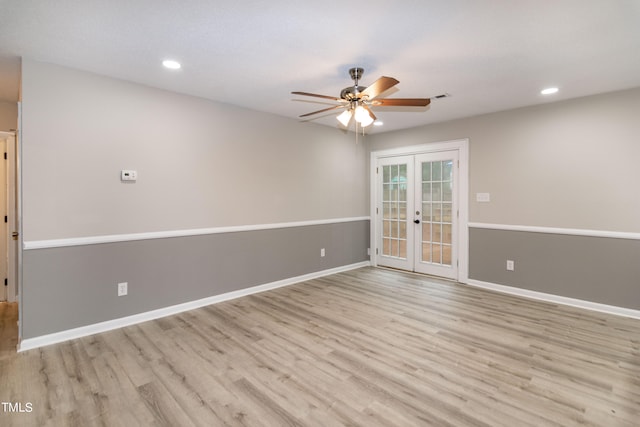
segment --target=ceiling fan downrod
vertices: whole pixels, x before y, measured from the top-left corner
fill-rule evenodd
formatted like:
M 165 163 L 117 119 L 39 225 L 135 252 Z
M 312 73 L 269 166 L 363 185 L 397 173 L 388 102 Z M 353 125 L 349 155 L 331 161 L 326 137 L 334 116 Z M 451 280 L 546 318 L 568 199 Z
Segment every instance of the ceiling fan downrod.
M 357 86 L 359 80 L 362 76 L 364 72 L 364 69 L 359 67 L 356 67 L 349 69 L 349 74 L 352 79 L 355 83 L 355 86 Z

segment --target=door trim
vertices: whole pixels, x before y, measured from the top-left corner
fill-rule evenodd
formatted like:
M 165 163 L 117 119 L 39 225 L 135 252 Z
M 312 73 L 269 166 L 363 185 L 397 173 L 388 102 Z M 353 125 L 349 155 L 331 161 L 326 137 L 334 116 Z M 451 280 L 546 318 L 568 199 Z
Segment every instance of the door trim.
M 371 151 L 370 164 L 370 241 L 372 246 L 371 251 L 371 265 L 377 266 L 376 252 L 378 239 L 380 232 L 376 214 L 377 198 L 378 194 L 377 189 L 376 166 L 379 159 L 390 157 L 425 154 L 443 151 L 458 151 L 459 163 L 459 179 L 458 184 L 459 210 L 457 243 L 458 247 L 458 281 L 462 283 L 468 283 L 468 254 L 469 250 L 468 235 L 469 185 L 469 174 L 468 169 L 469 158 L 468 154 L 469 138 L 461 139 L 423 144 L 376 151 Z

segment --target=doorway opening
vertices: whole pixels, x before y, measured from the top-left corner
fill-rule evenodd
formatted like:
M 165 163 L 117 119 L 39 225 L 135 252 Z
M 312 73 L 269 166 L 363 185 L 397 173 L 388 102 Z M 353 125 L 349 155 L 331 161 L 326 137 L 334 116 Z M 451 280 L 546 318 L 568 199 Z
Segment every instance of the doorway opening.
M 468 139 L 372 152 L 371 240 L 374 244 L 371 264 L 431 275 L 458 281 L 467 281 L 468 230 L 467 225 L 468 211 Z
M 16 134 L 12 132 L 2 132 L 0 134 L 0 289 L 0 353 L 7 351 L 15 351 L 18 340 L 19 278 L 20 251 L 19 242 L 19 199 L 18 148 Z

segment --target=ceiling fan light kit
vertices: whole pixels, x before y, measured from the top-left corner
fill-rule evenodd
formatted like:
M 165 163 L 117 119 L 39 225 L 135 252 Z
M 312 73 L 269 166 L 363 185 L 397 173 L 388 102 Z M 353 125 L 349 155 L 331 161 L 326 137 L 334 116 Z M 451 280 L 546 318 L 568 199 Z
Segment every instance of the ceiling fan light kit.
M 320 113 L 336 109 L 344 108 L 345 110 L 337 116 L 337 120 L 347 128 L 353 117 L 355 122 L 364 128 L 372 124 L 377 118 L 370 107 L 389 106 L 400 107 L 427 107 L 430 103 L 431 98 L 401 98 L 391 99 L 379 98 L 377 97 L 399 83 L 395 78 L 383 76 L 367 87 L 358 85 L 360 79 L 364 73 L 364 69 L 359 67 L 349 69 L 349 74 L 355 85 L 344 88 L 340 93 L 340 97 L 336 97 L 305 92 L 295 91 L 291 94 L 298 95 L 309 96 L 332 100 L 340 103 L 338 105 L 304 114 L 298 117 L 306 117 Z M 438 97 L 444 97 L 444 95 Z
M 346 110 L 337 116 L 337 120 L 344 126 L 347 127 L 351 119 L 352 115 L 352 111 L 350 110 Z
M 368 126 L 373 123 L 374 120 L 367 109 L 361 105 L 358 105 L 355 109 L 354 113 L 355 119 L 358 123 L 359 123 L 364 127 Z

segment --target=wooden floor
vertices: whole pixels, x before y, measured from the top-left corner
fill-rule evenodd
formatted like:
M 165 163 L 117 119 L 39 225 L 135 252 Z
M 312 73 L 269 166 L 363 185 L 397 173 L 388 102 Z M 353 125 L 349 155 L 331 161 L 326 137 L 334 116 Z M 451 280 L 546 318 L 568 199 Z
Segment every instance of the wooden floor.
M 2 354 L 0 361 L 0 402 L 31 403 L 32 412 L 10 413 L 0 410 L 0 426 L 35 426 L 90 425 L 246 426 L 358 426 L 640 426 L 640 321 L 508 296 L 409 274 L 373 268 L 364 268 L 214 305 L 147 323 L 18 354 Z
M 15 356 L 18 340 L 18 329 L 17 325 L 18 317 L 18 304 L 2 302 L 0 305 L 0 361 L 7 357 Z M 0 398 L 4 398 L 4 394 L 0 393 Z

